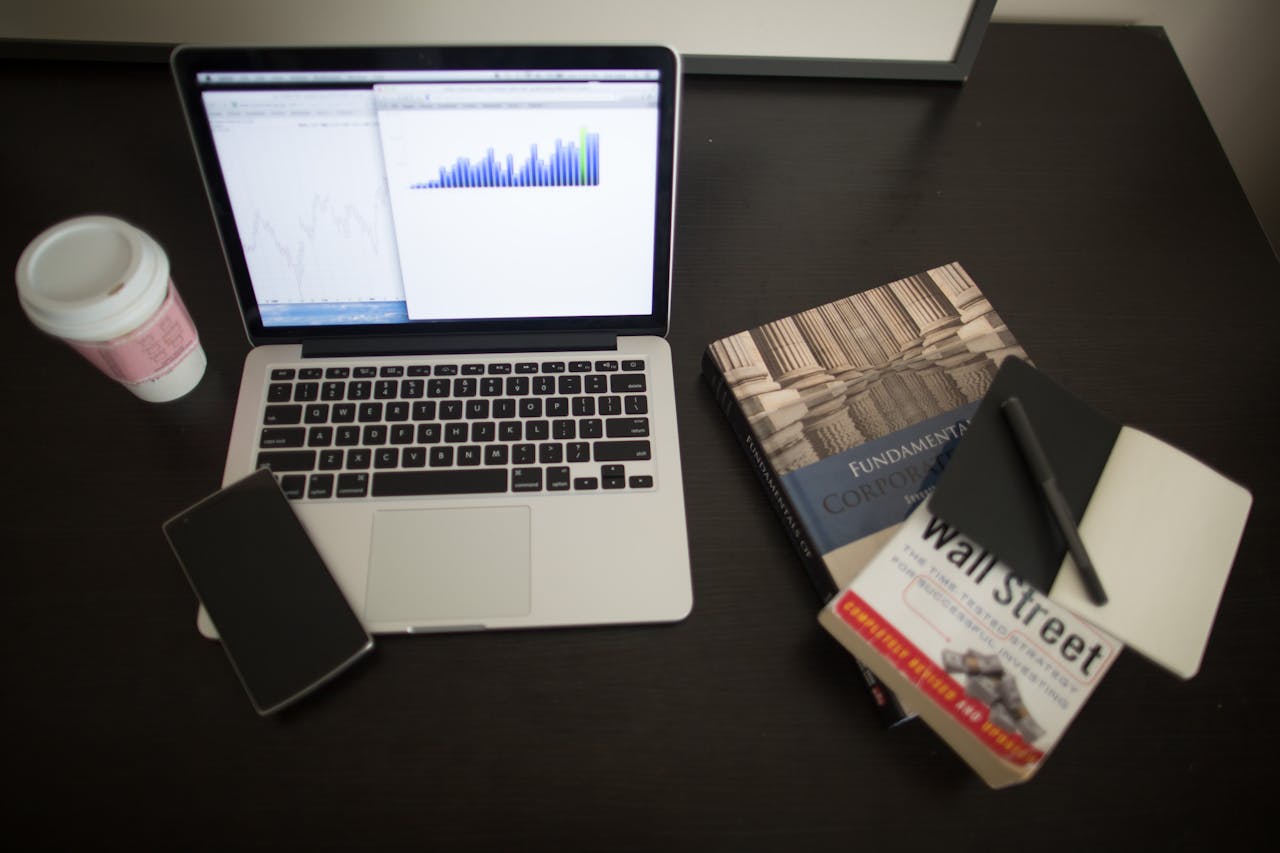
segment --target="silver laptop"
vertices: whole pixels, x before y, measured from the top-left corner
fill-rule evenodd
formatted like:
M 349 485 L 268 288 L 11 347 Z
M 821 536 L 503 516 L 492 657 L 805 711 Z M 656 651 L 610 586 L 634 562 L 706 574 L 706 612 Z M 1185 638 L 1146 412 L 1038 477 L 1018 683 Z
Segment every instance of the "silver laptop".
M 654 47 L 240 48 L 181 47 L 171 61 L 252 350 L 245 363 L 224 475 L 227 484 L 265 465 L 272 470 L 354 609 L 373 633 L 414 632 L 675 621 L 691 612 L 692 596 L 670 354 L 667 347 L 680 63 L 672 50 Z M 202 610 L 198 627 L 211 638 L 217 631 Z

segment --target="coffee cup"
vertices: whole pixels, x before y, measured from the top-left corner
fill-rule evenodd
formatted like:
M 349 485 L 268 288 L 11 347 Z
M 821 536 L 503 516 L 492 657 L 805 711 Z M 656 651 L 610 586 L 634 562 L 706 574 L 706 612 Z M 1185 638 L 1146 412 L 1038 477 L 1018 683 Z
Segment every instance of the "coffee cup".
M 52 226 L 36 237 L 21 255 L 15 273 L 19 300 L 30 321 L 40 330 L 65 342 L 108 376 L 122 384 L 142 400 L 163 403 L 183 396 L 197 386 L 208 363 L 197 332 L 170 276 L 169 261 L 161 246 L 145 232 L 116 217 L 96 215 L 73 218 Z

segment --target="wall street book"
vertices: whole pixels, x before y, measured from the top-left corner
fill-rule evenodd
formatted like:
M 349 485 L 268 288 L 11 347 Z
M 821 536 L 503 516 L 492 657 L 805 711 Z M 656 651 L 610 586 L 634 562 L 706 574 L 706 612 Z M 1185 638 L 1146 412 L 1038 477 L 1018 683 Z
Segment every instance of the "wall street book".
M 932 513 L 927 502 L 918 508 L 862 572 L 819 613 L 820 624 L 901 698 L 993 788 L 1029 781 L 1124 648 L 1120 641 L 1035 590 L 980 545 Z

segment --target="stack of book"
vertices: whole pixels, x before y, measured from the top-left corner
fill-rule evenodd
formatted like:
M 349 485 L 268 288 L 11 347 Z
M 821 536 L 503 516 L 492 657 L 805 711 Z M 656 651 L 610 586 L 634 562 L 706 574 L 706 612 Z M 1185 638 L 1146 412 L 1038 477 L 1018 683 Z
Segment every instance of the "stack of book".
M 818 622 L 853 654 L 886 721 L 893 724 L 918 715 L 994 788 L 1025 781 L 1036 772 L 1126 644 L 1120 637 L 1161 635 L 1132 630 L 1135 608 L 1119 603 L 1083 616 L 1072 584 L 1053 581 L 1074 574 L 1062 540 L 1053 538 L 1039 554 L 1057 558 L 1049 577 L 1033 584 L 979 544 L 988 533 L 1010 530 L 993 503 L 967 515 L 983 521 L 984 536 L 974 540 L 969 522 L 961 529 L 932 510 L 935 489 L 955 507 L 971 497 L 949 478 L 939 487 L 954 455 L 957 469 L 983 471 L 990 448 L 1008 443 L 983 402 L 995 382 L 1045 382 L 982 291 L 956 262 L 717 340 L 704 353 L 703 372 L 770 498 L 822 602 Z M 1140 433 L 1160 469 L 1183 469 L 1214 478 L 1214 500 L 1230 506 L 1210 523 L 1221 529 L 1207 581 L 1196 581 L 1200 653 L 1249 507 L 1248 492 L 1167 445 Z M 1102 441 L 1088 482 L 1072 482 L 1073 510 L 1082 515 L 1098 483 L 1135 479 L 1132 463 L 1108 479 L 1110 446 Z M 1115 501 L 1094 499 L 1106 508 L 1085 517 L 1081 530 L 1101 531 L 1103 515 L 1116 516 Z M 1138 649 L 1166 666 L 1158 640 Z M 983 441 L 963 442 L 982 412 Z M 1009 515 L 1042 518 L 1039 505 Z M 1035 483 L 1019 482 L 1014 493 L 1022 500 Z M 1179 649 L 1185 678 L 1191 649 Z M 1002 476 L 1027 479 L 1025 469 Z

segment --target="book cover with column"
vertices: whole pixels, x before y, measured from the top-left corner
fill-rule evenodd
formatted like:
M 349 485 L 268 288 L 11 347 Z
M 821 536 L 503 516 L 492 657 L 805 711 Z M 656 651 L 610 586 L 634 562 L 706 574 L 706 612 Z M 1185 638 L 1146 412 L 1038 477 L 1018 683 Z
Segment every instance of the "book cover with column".
M 927 498 L 1003 360 L 1009 356 L 1028 357 L 978 286 L 959 263 L 950 263 L 713 341 L 704 354 L 702 371 L 781 519 L 815 588 L 824 602 L 848 585 L 916 506 Z M 909 715 L 865 668 L 875 700 L 889 723 Z

